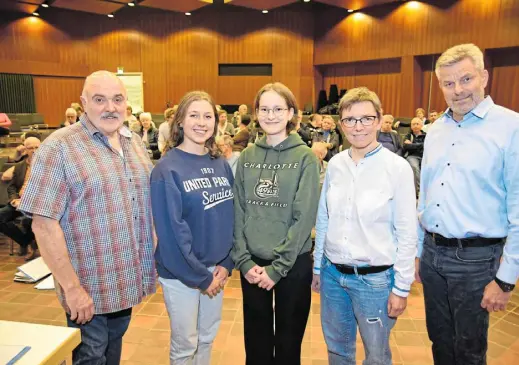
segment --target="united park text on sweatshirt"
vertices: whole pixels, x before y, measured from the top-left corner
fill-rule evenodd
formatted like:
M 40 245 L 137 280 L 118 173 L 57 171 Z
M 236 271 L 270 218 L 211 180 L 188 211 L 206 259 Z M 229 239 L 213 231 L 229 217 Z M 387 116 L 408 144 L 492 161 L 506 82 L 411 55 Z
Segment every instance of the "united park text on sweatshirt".
M 212 159 L 209 154 L 203 156 L 188 153 L 176 148 L 169 151 L 157 164 L 151 174 L 151 195 L 153 215 L 158 241 L 155 257 L 159 276 L 168 279 L 177 279 L 187 286 L 206 290 L 211 283 L 213 275 L 207 268 L 219 264 L 231 272 L 233 263 L 229 255 L 233 242 L 234 213 L 233 208 L 233 175 L 230 167 L 224 158 Z

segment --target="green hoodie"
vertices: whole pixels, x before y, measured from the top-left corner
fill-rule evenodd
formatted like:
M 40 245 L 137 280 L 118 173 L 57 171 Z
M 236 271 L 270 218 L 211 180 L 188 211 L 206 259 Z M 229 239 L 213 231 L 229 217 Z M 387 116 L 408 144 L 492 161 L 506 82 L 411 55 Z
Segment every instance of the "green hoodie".
M 245 275 L 256 263 L 252 261 L 251 255 L 267 260 L 272 260 L 272 264 L 266 267 L 267 274 L 276 284 L 282 277 L 286 277 L 299 255 L 311 251 L 311 231 L 315 223 L 319 198 L 319 164 L 318 159 L 297 134 L 293 133 L 277 146 L 269 146 L 266 142 L 266 136 L 257 141 L 254 146 L 248 147 L 241 153 L 238 163 L 234 185 L 235 203 L 235 215 L 234 246 L 231 252 L 231 256 L 237 268 Z

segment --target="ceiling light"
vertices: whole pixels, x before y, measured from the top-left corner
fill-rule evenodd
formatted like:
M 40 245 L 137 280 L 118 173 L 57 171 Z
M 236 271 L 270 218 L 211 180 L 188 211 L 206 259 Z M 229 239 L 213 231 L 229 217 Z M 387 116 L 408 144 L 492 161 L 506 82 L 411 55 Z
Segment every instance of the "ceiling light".
M 135 6 L 135 3 L 131 2 L 127 4 L 129 5 L 128 6 L 132 7 Z
M 113 18 L 114 16 L 114 15 L 110 13 L 111 14 L 106 15 L 110 18 Z
M 302 0 L 305 2 L 310 2 L 310 0 Z
M 39 13 L 35 11 L 35 12 L 32 13 L 33 16 L 39 16 Z
M 48 8 L 50 6 L 48 4 L 44 3 L 42 3 L 41 6 L 45 8 Z
M 186 12 L 185 15 L 188 16 L 193 15 L 189 12 Z
M 263 15 L 264 14 L 267 14 L 268 12 L 268 10 L 262 10 Z
M 349 12 L 347 13 L 351 13 L 355 10 L 351 9 L 346 10 Z

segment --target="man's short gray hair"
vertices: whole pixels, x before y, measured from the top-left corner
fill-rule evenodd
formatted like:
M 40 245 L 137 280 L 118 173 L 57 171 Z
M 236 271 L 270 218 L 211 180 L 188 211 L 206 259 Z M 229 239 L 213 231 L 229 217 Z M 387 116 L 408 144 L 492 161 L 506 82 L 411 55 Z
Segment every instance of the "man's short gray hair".
M 77 113 L 75 109 L 73 108 L 67 108 L 65 114 L 65 116 L 69 116 L 67 115 L 72 114 L 76 115 L 77 118 Z
M 139 120 L 142 121 L 144 119 L 149 119 L 151 122 L 152 118 L 151 113 L 147 112 L 144 112 L 139 115 Z
M 480 48 L 473 44 L 461 44 L 450 48 L 445 51 L 438 59 L 436 63 L 435 72 L 437 77 L 439 78 L 439 72 L 440 68 L 453 65 L 461 61 L 466 58 L 469 58 L 474 64 L 477 70 L 481 72 L 484 70 L 484 58 L 483 53 Z

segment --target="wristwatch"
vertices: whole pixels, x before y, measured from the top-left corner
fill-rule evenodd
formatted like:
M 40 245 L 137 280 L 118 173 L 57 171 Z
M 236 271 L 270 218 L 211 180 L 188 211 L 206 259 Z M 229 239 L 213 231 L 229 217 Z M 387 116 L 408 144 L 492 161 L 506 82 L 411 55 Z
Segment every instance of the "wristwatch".
M 495 281 L 504 293 L 510 292 L 515 289 L 515 285 L 504 282 L 496 277 L 495 280 Z

